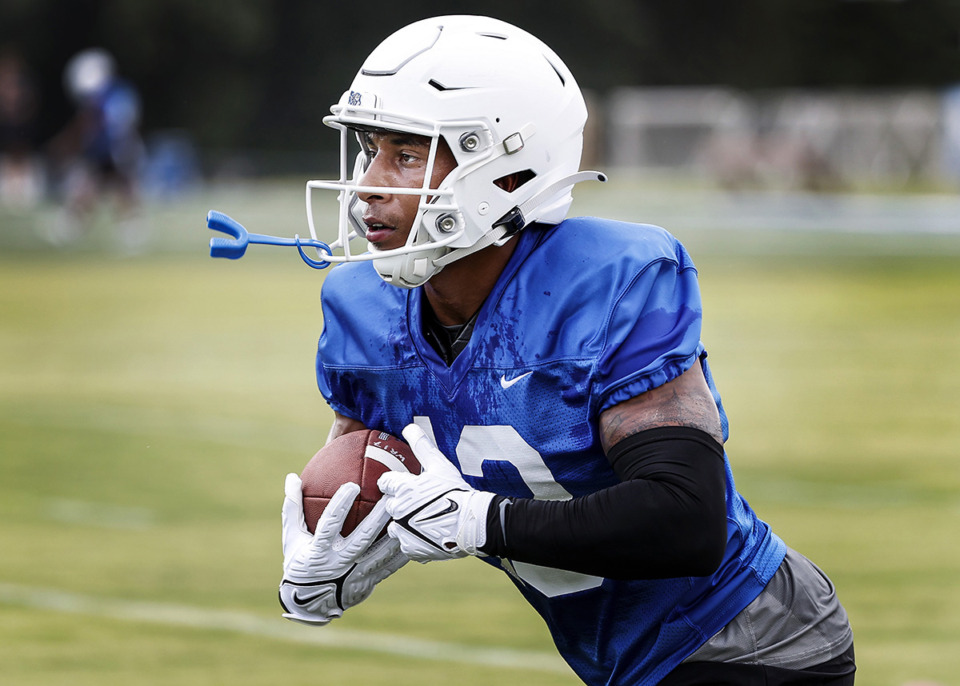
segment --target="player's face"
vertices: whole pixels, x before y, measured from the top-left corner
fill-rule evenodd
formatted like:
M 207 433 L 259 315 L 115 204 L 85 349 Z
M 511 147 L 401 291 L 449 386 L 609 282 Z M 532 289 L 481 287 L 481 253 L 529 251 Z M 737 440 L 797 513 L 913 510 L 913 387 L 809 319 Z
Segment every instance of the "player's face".
M 412 134 L 393 132 L 362 132 L 361 141 L 368 159 L 366 170 L 360 181 L 361 185 L 389 187 L 418 188 L 423 186 L 430 146 L 430 138 Z M 380 250 L 394 249 L 404 246 L 416 216 L 421 195 L 379 193 L 358 193 L 359 200 L 367 204 L 362 218 L 366 226 L 366 239 Z M 457 164 L 444 139 L 440 139 L 433 168 L 430 187 L 437 188 L 441 182 Z

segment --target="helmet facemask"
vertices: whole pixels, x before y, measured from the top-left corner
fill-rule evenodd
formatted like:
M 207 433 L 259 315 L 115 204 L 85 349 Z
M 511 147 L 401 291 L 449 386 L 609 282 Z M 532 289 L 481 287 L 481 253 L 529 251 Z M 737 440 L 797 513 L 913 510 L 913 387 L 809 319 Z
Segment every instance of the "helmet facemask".
M 339 129 L 341 137 L 340 178 L 334 181 L 311 180 L 307 184 L 308 221 L 313 239 L 318 240 L 311 199 L 312 191 L 316 189 L 334 190 L 338 192 L 339 211 L 337 240 L 329 244 L 332 250 L 343 249 L 343 258 L 333 261 L 350 261 L 371 260 L 382 277 L 390 283 L 404 287 L 419 286 L 442 268 L 436 261 L 457 247 L 467 247 L 475 240 L 467 237 L 466 223 L 455 198 L 453 187 L 462 171 L 460 162 L 435 189 L 430 187 L 443 128 L 430 123 L 407 120 L 402 125 L 391 121 L 389 126 L 373 126 L 355 108 L 347 116 L 334 107 L 335 115 L 324 120 L 329 126 Z M 368 157 L 362 141 L 362 133 L 369 131 L 384 133 L 409 133 L 429 139 L 429 151 L 422 186 L 414 188 L 362 185 Z M 367 228 L 363 220 L 364 203 L 359 194 L 419 195 L 418 209 L 404 246 L 388 250 L 380 250 L 370 243 L 366 244 L 367 253 L 355 254 L 351 249 L 350 240 L 365 237 Z M 346 174 L 352 159 L 352 175 Z

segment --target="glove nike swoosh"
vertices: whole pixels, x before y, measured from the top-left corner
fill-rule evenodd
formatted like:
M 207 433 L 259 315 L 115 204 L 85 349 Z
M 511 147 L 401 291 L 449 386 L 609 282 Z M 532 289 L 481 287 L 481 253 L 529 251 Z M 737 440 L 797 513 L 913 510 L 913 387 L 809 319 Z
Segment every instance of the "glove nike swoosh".
M 298 591 L 294 591 L 292 598 L 295 603 L 299 605 L 305 605 L 314 600 L 328 593 L 330 589 L 329 588 L 318 592 L 304 596 L 301 596 Z
M 460 508 L 457 502 L 447 497 L 448 506 L 443 510 L 421 519 L 421 521 L 427 521 L 438 518 L 451 513 L 455 512 Z

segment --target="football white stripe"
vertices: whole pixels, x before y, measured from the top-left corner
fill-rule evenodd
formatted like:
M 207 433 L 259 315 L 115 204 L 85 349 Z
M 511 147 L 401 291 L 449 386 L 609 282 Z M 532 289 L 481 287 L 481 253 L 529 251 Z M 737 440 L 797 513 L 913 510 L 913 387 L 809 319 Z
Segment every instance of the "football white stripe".
M 409 472 L 403 461 L 391 453 L 378 447 L 371 445 L 366 445 L 365 457 L 376 460 L 386 466 L 389 470 L 394 471 Z
M 284 641 L 360 651 L 397 655 L 434 661 L 489 667 L 529 670 L 573 675 L 571 671 L 556 654 L 424 640 L 383 633 L 341 628 L 334 624 L 319 630 L 291 623 L 278 617 L 268 617 L 248 612 L 223 610 L 157 602 L 131 601 L 0 582 L 0 605 L 14 606 L 117 620 L 204 630 L 226 631 Z

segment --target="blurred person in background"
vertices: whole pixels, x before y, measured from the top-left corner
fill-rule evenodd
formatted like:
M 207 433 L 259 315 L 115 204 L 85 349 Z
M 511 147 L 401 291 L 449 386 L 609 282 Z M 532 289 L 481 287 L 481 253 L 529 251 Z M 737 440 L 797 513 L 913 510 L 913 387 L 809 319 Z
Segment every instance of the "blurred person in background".
M 146 238 L 146 228 L 141 212 L 140 176 L 145 154 L 140 132 L 141 100 L 134 86 L 117 75 L 115 61 L 111 54 L 100 48 L 91 48 L 82 51 L 70 59 L 65 68 L 63 76 L 65 90 L 76 108 L 75 116 L 51 141 L 49 149 L 63 201 L 63 210 L 51 231 L 50 238 L 54 243 L 63 244 L 78 240 L 89 228 L 103 199 L 113 201 L 119 244 L 123 252 L 137 252 L 143 248 Z
M 852 685 L 855 669 L 852 630 L 829 577 L 782 540 L 737 491 L 725 447 L 729 428 L 701 338 L 702 307 L 696 267 L 680 241 L 659 227 L 589 217 L 567 218 L 574 184 L 605 177 L 580 169 L 586 106 L 573 75 L 550 47 L 518 28 L 490 18 L 455 16 L 416 21 L 377 46 L 324 122 L 341 132 L 341 179 L 309 182 L 308 188 L 339 192 L 339 245 L 353 233 L 366 240 L 368 252 L 328 256 L 339 265 L 323 280 L 323 323 L 316 363 L 319 388 L 336 415 L 329 438 L 367 428 L 404 436 L 425 469 L 421 475 L 387 472 L 377 483 L 384 494 L 367 526 L 342 539 L 337 535 L 360 486 L 346 484 L 333 496 L 311 536 L 304 524 L 300 478 L 288 474 L 282 511 L 283 576 L 279 591 L 286 619 L 322 627 L 370 595 L 376 584 L 411 559 L 421 562 L 476 556 L 503 571 L 547 623 L 559 651 L 584 683 L 596 685 Z M 387 522 L 389 537 L 375 538 Z
M 19 51 L 13 47 L 0 48 L 0 205 L 10 208 L 33 208 L 43 197 L 45 186 L 43 168 L 37 150 L 36 116 L 40 105 L 35 82 Z

